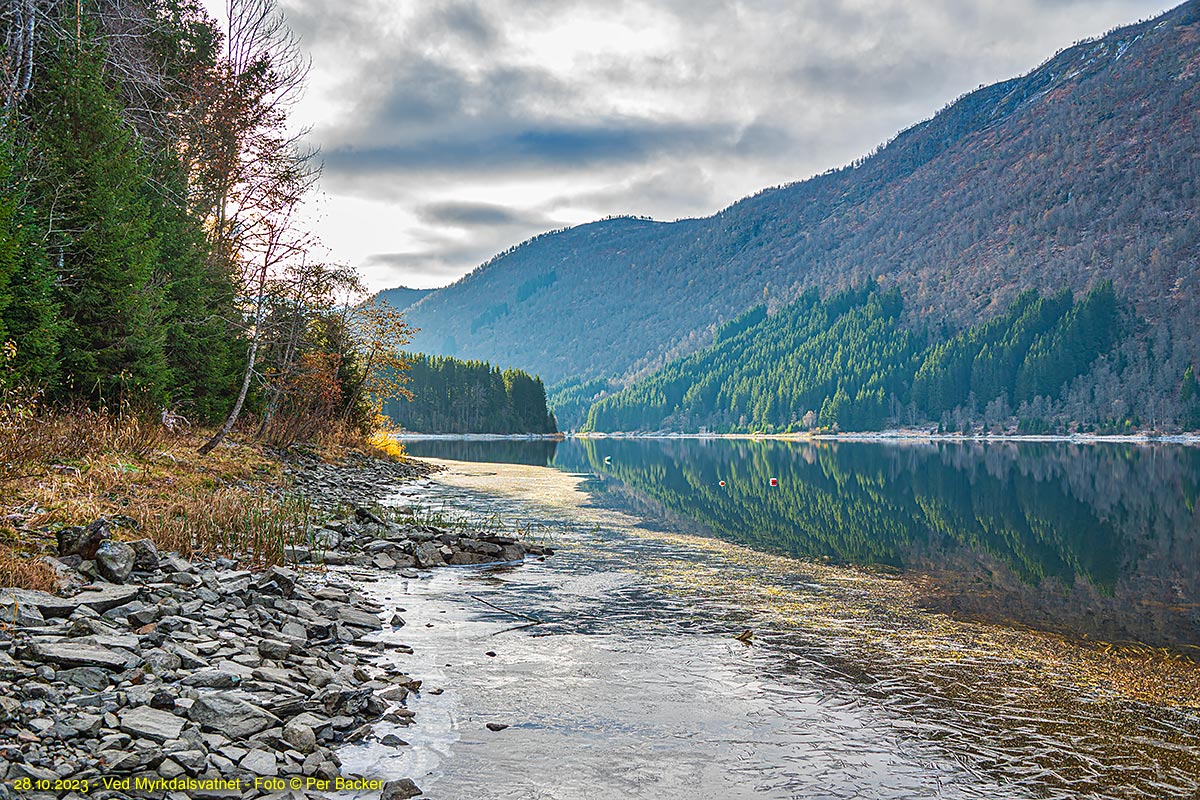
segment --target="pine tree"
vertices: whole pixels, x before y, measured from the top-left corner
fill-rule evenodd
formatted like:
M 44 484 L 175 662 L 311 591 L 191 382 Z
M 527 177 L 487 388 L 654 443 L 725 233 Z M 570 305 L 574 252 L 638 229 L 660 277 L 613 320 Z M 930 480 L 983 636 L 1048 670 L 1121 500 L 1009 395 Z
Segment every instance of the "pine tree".
M 168 378 L 160 289 L 152 280 L 159 257 L 158 242 L 152 231 L 147 177 L 134 135 L 121 120 L 115 95 L 104 83 L 100 56 L 83 43 L 62 46 L 42 79 L 33 107 L 34 146 L 41 159 L 35 200 L 42 209 L 54 209 L 49 240 L 50 255 L 58 264 L 58 299 L 62 306 L 61 372 L 55 388 L 59 396 L 85 396 L 96 402 L 131 397 L 127 390 L 136 390 L 140 400 L 157 403 L 164 397 Z

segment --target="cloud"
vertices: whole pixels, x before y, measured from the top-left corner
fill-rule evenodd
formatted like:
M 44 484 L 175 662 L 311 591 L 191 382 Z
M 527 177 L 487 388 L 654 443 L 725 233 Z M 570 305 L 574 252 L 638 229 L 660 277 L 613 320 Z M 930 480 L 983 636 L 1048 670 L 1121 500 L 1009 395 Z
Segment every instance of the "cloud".
M 633 212 L 667 219 L 708 214 L 762 187 L 798 180 L 852 160 L 976 86 L 1020 75 L 1071 42 L 1166 9 L 1154 0 L 875 0 L 612 0 L 436 0 L 399 4 L 389 0 L 283 0 L 290 19 L 313 54 L 313 87 L 300 110 L 325 161 L 323 185 L 332 200 L 393 206 L 395 246 L 381 245 L 378 227 L 368 236 L 340 235 L 341 242 L 364 241 L 363 250 L 342 256 L 367 266 L 371 275 L 424 284 L 463 273 L 517 241 L 568 220 Z
M 552 224 L 549 218 L 536 212 L 523 211 L 513 207 L 490 203 L 463 201 L 442 201 L 424 205 L 418 209 L 418 214 L 422 220 L 434 225 L 462 228 L 527 226 L 548 226 Z

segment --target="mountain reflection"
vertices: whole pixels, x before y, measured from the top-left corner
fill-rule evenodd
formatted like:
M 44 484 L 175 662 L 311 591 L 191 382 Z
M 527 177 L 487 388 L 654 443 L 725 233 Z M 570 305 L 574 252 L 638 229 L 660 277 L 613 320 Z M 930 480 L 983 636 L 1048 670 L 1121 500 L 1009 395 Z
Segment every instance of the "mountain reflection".
M 543 445 L 528 463 L 546 463 L 546 444 L 555 467 L 597 475 L 592 488 L 598 502 L 621 507 L 675 528 L 716 536 L 754 548 L 813 560 L 901 571 L 928 577 L 928 604 L 956 615 L 1006 621 L 1109 641 L 1135 641 L 1200 653 L 1200 449 L 1175 446 L 1048 443 L 904 443 L 601 439 L 550 443 L 508 442 L 504 445 Z M 497 449 L 473 452 L 467 460 L 505 460 Z

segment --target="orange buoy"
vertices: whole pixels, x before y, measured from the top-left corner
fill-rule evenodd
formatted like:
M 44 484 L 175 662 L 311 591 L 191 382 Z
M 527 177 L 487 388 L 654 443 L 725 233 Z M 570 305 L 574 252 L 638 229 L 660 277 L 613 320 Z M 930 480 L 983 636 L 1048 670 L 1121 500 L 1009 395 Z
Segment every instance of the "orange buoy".
M 719 487 L 724 487 L 726 486 L 726 482 L 723 480 L 719 481 Z

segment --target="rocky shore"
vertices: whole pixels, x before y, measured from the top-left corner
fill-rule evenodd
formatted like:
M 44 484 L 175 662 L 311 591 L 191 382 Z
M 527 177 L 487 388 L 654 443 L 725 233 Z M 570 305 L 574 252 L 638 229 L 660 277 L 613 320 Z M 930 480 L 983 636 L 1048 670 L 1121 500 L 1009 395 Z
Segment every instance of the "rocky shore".
M 412 466 L 363 458 L 337 467 L 311 460 L 292 464 L 294 482 L 319 512 L 304 542 L 287 546 L 287 564 L 255 572 L 231 557 L 185 559 L 157 549 L 149 539 L 118 541 L 111 519 L 57 532 L 58 554 L 50 558 L 65 589 L 59 594 L 0 588 L 0 796 L 51 798 L 320 796 L 343 789 L 377 791 L 387 800 L 417 796 L 420 788 L 404 777 L 343 775 L 336 748 L 374 736 L 374 722 L 413 723 L 406 697 L 421 690 L 421 681 L 380 658 L 388 646 L 374 640 L 374 632 L 405 625 L 401 614 L 370 602 L 357 592 L 354 574 L 409 574 L 439 566 L 513 561 L 549 555 L 550 549 L 463 527 L 453 529 L 420 522 L 415 515 L 370 505 L 424 472 Z

